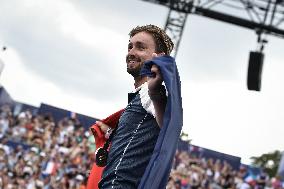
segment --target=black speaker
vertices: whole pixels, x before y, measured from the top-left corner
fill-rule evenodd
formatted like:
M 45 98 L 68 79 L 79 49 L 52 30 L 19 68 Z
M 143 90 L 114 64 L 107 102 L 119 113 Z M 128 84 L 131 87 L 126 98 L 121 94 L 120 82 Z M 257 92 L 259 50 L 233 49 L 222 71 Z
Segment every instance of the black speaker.
M 260 91 L 261 87 L 261 79 L 263 63 L 264 58 L 264 54 L 260 52 L 255 52 L 251 51 L 250 54 L 249 58 L 249 62 L 247 78 L 247 86 L 248 90 L 251 90 Z

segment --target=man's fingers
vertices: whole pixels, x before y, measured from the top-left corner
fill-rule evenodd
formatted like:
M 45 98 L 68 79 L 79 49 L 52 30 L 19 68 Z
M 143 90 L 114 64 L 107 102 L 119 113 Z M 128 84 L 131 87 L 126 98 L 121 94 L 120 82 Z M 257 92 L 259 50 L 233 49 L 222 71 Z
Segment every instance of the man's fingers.
M 158 56 L 158 54 L 157 53 L 153 53 L 152 56 L 152 58 L 154 58 Z
M 158 67 L 159 66 L 153 65 L 152 64 L 151 71 L 151 72 L 155 73 L 156 78 L 157 77 L 160 77 L 160 71 Z
M 163 51 L 162 53 L 158 53 L 157 55 L 157 53 L 153 53 L 152 56 L 152 58 L 156 58 L 155 57 L 166 55 L 165 54 Z
M 96 123 L 104 133 L 106 133 L 109 127 L 109 126 L 100 121 L 96 121 Z

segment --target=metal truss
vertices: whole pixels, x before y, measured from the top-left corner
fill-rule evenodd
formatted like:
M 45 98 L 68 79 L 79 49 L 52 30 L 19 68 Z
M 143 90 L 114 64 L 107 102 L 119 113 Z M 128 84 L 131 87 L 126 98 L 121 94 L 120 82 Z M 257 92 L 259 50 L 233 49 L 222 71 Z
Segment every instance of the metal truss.
M 167 20 L 165 27 L 166 32 L 173 37 L 174 41 L 176 47 L 174 53 L 174 57 L 176 55 L 181 38 L 186 19 L 188 14 L 195 14 L 211 18 L 228 23 L 251 29 L 255 31 L 259 37 L 258 42 L 262 44 L 261 34 L 268 34 L 283 38 L 284 38 L 284 0 L 142 0 L 145 1 L 150 2 L 168 7 L 169 8 L 169 12 Z
M 170 9 L 168 14 L 167 21 L 165 25 L 165 29 L 166 33 L 170 36 L 174 44 L 174 48 L 172 52 L 172 54 L 175 58 L 176 57 L 178 50 L 179 45 L 181 40 L 183 31 L 187 17 L 188 14 L 186 13 L 175 11 L 177 10 Z

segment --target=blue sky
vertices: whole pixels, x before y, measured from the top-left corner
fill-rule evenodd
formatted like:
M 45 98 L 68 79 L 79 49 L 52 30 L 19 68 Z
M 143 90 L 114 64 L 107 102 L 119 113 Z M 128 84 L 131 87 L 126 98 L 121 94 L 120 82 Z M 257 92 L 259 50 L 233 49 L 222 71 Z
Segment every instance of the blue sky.
M 0 77 L 0 82 L 8 91 L 15 100 L 38 106 L 42 102 L 94 117 L 103 118 L 125 106 L 127 102 L 127 93 L 133 89 L 133 79 L 126 71 L 125 56 L 127 51 L 128 35 L 129 31 L 137 25 L 152 24 L 164 27 L 168 10 L 164 7 L 141 1 L 126 0 L 122 1 L 108 0 L 104 1 L 94 0 L 48 0 L 10 0 L 0 2 L 0 46 L 8 46 L 7 51 L 1 52 L 0 56 L 5 63 L 5 67 Z M 265 48 L 265 57 L 262 78 L 262 92 L 248 91 L 246 87 L 246 80 L 249 52 L 256 49 L 256 36 L 253 31 L 194 15 L 189 14 L 176 60 L 181 78 L 184 115 L 184 123 L 183 130 L 189 134 L 193 144 L 242 157 L 243 163 L 249 163 L 249 157 L 259 155 L 276 150 L 284 150 L 284 144 L 282 139 L 284 132 L 284 87 L 283 83 L 284 59 L 284 40 L 268 35 L 268 43 Z

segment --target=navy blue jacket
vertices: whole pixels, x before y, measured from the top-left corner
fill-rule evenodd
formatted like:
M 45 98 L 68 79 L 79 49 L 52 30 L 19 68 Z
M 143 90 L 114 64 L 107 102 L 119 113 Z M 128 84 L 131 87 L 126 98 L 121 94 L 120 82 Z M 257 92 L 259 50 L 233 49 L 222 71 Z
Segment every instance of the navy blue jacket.
M 163 119 L 163 125 L 158 137 L 153 154 L 139 185 L 138 189 L 162 189 L 166 188 L 166 187 L 171 169 L 173 160 L 177 147 L 178 140 L 179 138 L 183 123 L 183 114 L 181 92 L 181 86 L 180 79 L 177 67 L 174 59 L 170 56 L 160 56 L 153 59 L 149 61 L 145 62 L 144 66 L 141 71 L 141 75 L 153 76 L 150 70 L 153 64 L 157 65 L 160 69 L 163 77 L 168 94 L 167 103 Z

